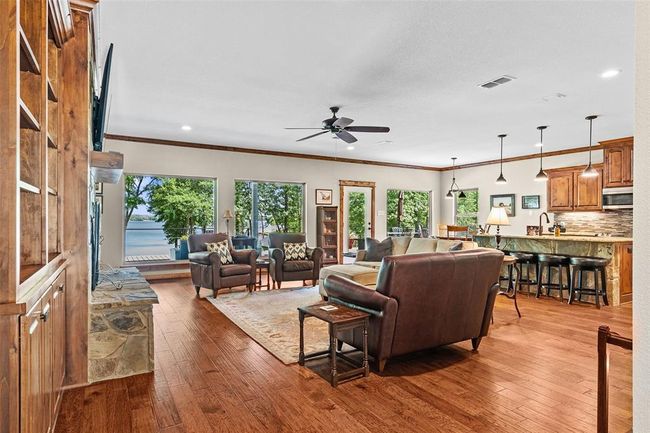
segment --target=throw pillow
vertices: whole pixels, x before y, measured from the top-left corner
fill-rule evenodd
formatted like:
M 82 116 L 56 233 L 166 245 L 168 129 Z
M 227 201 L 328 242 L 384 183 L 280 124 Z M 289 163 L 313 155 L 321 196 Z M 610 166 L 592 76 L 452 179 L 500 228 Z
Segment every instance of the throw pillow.
M 216 243 L 206 243 L 207 251 L 210 252 L 216 252 L 220 259 L 220 263 L 223 265 L 229 264 L 233 264 L 234 261 L 230 252 L 228 240 L 224 240 Z
M 436 240 L 431 238 L 413 238 L 410 243 L 408 248 L 406 254 L 431 253 L 436 250 Z
M 303 260 L 307 260 L 306 247 L 307 249 L 306 243 L 286 243 L 286 241 L 283 245 L 285 256 L 285 260 L 290 261 Z
M 388 238 L 380 242 L 378 240 L 370 238 L 366 238 L 365 242 L 366 250 L 366 254 L 365 261 L 382 261 L 383 257 L 391 255 L 392 251 L 392 239 Z
M 406 254 L 407 250 L 412 239 L 410 236 L 400 236 L 396 237 L 392 237 L 392 255 L 402 255 Z
M 463 249 L 463 243 L 460 241 L 456 241 L 443 239 L 439 239 L 436 248 L 436 252 L 459 251 Z

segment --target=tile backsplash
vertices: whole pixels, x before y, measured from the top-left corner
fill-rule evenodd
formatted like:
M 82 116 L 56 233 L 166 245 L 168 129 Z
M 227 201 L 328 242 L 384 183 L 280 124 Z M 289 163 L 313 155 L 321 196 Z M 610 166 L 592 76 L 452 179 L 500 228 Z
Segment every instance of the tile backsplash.
M 554 214 L 555 223 L 565 223 L 568 232 L 606 233 L 613 236 L 631 237 L 633 224 L 632 222 L 633 214 L 633 209 L 625 209 L 621 210 L 610 210 L 599 212 L 559 212 Z

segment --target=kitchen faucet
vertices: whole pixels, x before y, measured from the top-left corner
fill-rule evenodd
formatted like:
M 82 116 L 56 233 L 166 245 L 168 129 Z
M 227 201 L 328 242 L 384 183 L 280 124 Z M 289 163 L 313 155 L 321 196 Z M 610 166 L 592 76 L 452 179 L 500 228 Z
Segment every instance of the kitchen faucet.
M 542 217 L 545 216 L 546 218 L 546 223 L 550 223 L 550 220 L 548 215 L 546 212 L 542 212 L 539 217 L 539 220 L 538 233 L 540 236 L 544 234 L 542 223 Z

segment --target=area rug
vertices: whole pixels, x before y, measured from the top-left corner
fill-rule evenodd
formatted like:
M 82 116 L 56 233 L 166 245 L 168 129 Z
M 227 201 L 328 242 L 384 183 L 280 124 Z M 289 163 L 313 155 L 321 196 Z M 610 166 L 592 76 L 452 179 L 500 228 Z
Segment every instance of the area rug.
M 313 304 L 321 300 L 317 287 L 272 290 L 268 291 L 246 292 L 237 292 L 225 294 L 219 294 L 216 299 L 211 297 L 207 298 L 213 305 L 252 338 L 286 365 L 298 362 L 299 348 L 299 332 L 298 307 Z M 314 318 L 306 318 L 304 327 L 305 337 L 305 353 L 327 349 L 329 340 L 327 324 Z

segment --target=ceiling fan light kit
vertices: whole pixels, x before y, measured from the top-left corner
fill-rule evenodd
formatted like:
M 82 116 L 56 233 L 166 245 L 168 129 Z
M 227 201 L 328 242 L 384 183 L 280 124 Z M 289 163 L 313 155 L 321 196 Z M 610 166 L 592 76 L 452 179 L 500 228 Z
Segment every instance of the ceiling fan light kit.
M 304 141 L 329 132 L 349 144 L 356 142 L 358 139 L 349 132 L 378 133 L 387 133 L 390 131 L 390 127 L 376 126 L 350 126 L 354 121 L 353 119 L 342 117 L 339 118 L 335 115 L 339 112 L 339 107 L 335 106 L 329 108 L 332 113 L 332 117 L 323 120 L 321 128 L 284 128 L 287 129 L 307 129 L 320 130 L 320 132 L 301 138 L 295 141 Z

